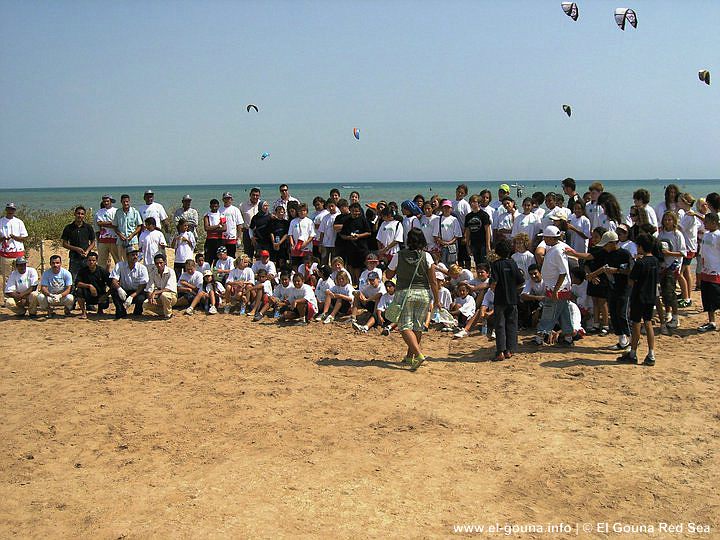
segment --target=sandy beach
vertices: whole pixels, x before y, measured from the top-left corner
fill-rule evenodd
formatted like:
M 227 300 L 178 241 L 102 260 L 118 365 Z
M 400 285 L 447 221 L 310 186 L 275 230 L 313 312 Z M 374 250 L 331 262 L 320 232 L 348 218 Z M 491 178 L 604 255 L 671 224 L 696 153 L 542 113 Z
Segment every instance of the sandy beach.
M 425 338 L 431 359 L 414 374 L 397 362 L 403 350 L 400 336 L 355 336 L 348 325 L 278 328 L 270 321 L 253 324 L 244 316 L 176 316 L 172 320 L 14 319 L 4 307 L 1 312 L 3 335 L 17 345 L 4 355 L 0 375 L 4 414 L 0 434 L 3 509 L 0 524 L 3 537 L 121 538 L 174 537 L 442 537 L 452 535 L 454 525 L 611 522 L 642 524 L 665 522 L 709 524 L 718 535 L 720 407 L 717 397 L 717 335 L 695 335 L 703 316 L 694 306 L 674 336 L 659 336 L 657 367 L 615 366 L 610 339 L 585 338 L 572 350 L 523 346 L 520 353 L 505 363 L 491 363 L 492 345 L 480 334 L 457 342 L 435 331 Z M 581 536 L 603 538 L 615 535 L 580 532 Z M 516 537 L 544 539 L 548 535 L 532 533 Z

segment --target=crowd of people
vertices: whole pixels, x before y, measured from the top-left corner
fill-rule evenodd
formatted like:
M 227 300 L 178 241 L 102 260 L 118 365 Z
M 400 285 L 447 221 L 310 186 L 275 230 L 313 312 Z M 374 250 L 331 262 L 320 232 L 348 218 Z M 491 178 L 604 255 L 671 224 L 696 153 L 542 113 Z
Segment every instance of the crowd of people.
M 204 214 L 192 207 L 192 196 L 186 195 L 171 216 L 147 189 L 143 204 L 133 208 L 129 194 L 121 194 L 118 208 L 112 195 L 103 195 L 99 210 L 88 220 L 86 207 L 76 206 L 73 219 L 60 236 L 69 258 L 66 269 L 60 254 L 50 257 L 50 268 L 41 274 L 27 264 L 24 243 L 28 233 L 11 202 L 0 220 L 0 260 L 5 306 L 19 317 L 55 316 L 55 309 L 87 319 L 89 313 L 103 314 L 113 303 L 115 319 L 142 315 L 146 310 L 169 320 L 180 307 L 188 317 L 201 310 L 209 315 L 238 313 L 259 321 L 268 316 L 282 323 L 307 324 L 348 320 L 356 332 L 401 333 L 408 347 L 404 360 L 415 370 L 424 360 L 420 345 L 422 333 L 435 328 L 461 340 L 477 328 L 480 335 L 495 341 L 495 361 L 510 358 L 517 350 L 519 329 L 534 329 L 533 344 L 571 347 L 586 334 L 615 335 L 618 362 L 636 364 L 642 334 L 648 340 L 644 365 L 655 364 L 655 326 L 665 335 L 680 327 L 680 309 L 692 306 L 691 290 L 699 290 L 708 320 L 697 331 L 716 331 L 715 311 L 720 309 L 720 195 L 712 192 L 700 200 L 670 184 L 659 204 L 652 206 L 649 191 L 641 188 L 633 192 L 633 204 L 624 214 L 616 197 L 596 181 L 581 195 L 573 178 L 564 179 L 561 193 L 538 193 L 514 199 L 507 183 L 499 186 L 496 199 L 488 188 L 468 197 L 467 185 L 458 184 L 453 200 L 419 195 L 402 202 L 375 201 L 362 204 L 357 190 L 344 199 L 336 188 L 326 197 L 314 197 L 311 207 L 291 196 L 287 184 L 280 185 L 277 201 L 262 200 L 260 188 L 250 190 L 248 200 L 236 207 L 230 191 L 211 201 Z M 167 250 L 174 251 L 174 266 L 168 266 Z

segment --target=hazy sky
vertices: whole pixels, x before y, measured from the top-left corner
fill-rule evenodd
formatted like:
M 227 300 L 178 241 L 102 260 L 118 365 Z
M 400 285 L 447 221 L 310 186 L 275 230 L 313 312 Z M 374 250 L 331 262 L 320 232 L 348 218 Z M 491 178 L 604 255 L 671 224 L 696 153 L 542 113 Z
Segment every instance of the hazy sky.
M 720 178 L 720 1 L 579 0 L 580 18 L 576 23 L 563 13 L 559 0 L 257 1 L 0 1 L 0 187 L 228 182 L 341 181 L 549 178 Z M 635 8 L 639 28 L 620 31 L 612 18 L 615 6 Z M 708 87 L 698 80 L 697 70 L 709 68 L 717 82 Z M 561 112 L 564 102 L 574 107 L 572 119 Z M 246 113 L 247 103 L 257 103 L 261 113 Z M 353 139 L 353 126 L 361 129 L 361 141 Z M 263 151 L 272 153 L 268 161 L 258 159 Z

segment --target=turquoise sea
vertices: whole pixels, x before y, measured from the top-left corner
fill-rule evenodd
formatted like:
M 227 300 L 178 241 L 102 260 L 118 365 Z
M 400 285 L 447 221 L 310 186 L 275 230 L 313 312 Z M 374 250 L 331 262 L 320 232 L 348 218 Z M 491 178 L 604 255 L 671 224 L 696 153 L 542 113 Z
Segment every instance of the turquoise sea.
M 129 193 L 134 207 L 143 204 L 142 195 L 146 188 L 155 191 L 155 200 L 163 204 L 168 211 L 180 206 L 181 197 L 188 192 L 193 198 L 193 207 L 205 211 L 211 198 L 220 199 L 224 191 L 232 191 L 236 205 L 247 199 L 248 193 L 255 184 L 202 184 L 197 185 L 96 186 L 88 187 L 9 189 L 0 189 L 0 203 L 13 202 L 17 205 L 52 210 L 71 208 L 79 204 L 96 209 L 103 194 L 108 192 L 119 201 L 121 193 Z M 419 192 L 427 197 L 436 193 L 453 200 L 457 181 L 442 181 L 358 182 L 319 183 L 289 183 L 291 195 L 309 204 L 316 195 L 327 197 L 331 188 L 337 187 L 346 199 L 353 190 L 359 191 L 363 203 L 381 200 L 400 202 L 405 199 L 411 199 Z M 632 202 L 632 192 L 642 186 L 650 191 L 653 207 L 662 201 L 665 186 L 673 182 L 697 198 L 714 191 L 720 191 L 720 179 L 630 179 L 602 181 L 606 190 L 616 195 L 624 212 Z M 562 179 L 554 180 L 521 180 L 515 182 L 524 185 L 523 195 L 527 196 L 536 191 L 561 191 L 560 184 Z M 466 181 L 471 194 L 487 188 L 495 195 L 502 181 Z M 263 198 L 273 201 L 279 197 L 278 184 L 258 184 Z M 577 180 L 578 191 L 582 194 L 593 180 Z M 511 195 L 516 196 L 514 188 Z

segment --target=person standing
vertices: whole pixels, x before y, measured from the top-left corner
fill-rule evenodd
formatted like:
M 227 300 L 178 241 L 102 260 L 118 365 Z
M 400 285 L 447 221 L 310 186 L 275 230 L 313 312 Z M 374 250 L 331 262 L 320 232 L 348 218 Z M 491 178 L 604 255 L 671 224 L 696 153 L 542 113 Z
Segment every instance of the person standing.
M 386 278 L 391 279 L 397 275 L 397 288 L 393 301 L 402 306 L 397 325 L 408 349 L 402 362 L 408 362 L 414 372 L 424 362 L 425 358 L 420 347 L 426 316 L 432 298 L 435 306 L 440 306 L 439 291 L 435 275 L 435 266 L 432 256 L 425 251 L 426 245 L 425 235 L 418 229 L 412 229 L 408 232 L 406 248 L 393 255 L 386 271 Z
M 98 263 L 102 268 L 110 268 L 110 258 L 111 256 L 113 265 L 120 260 L 117 243 L 117 234 L 113 228 L 113 220 L 118 208 L 112 207 L 116 200 L 108 194 L 104 194 L 101 199 L 100 209 L 95 215 L 95 224 L 97 228 L 96 237 L 97 241 Z
M 120 199 L 121 203 L 121 208 L 117 210 L 112 222 L 112 227 L 117 232 L 118 259 L 127 261 L 128 248 L 132 247 L 137 248 L 139 244 L 138 238 L 141 231 L 143 221 L 140 212 L 130 205 L 130 196 L 127 194 L 123 194 Z
M 559 321 L 564 337 L 560 344 L 569 348 L 573 345 L 572 336 L 573 332 L 568 302 L 571 297 L 571 285 L 567 253 L 565 253 L 566 244 L 560 242 L 561 231 L 555 226 L 551 225 L 544 228 L 543 235 L 546 246 L 546 250 L 542 265 L 542 276 L 546 286 L 542 315 L 537 327 L 537 335 L 534 339 L 534 345 L 542 345 Z
M 290 215 L 287 212 L 287 206 L 289 202 L 295 202 L 299 203 L 301 201 L 289 195 L 289 188 L 287 184 L 281 184 L 279 187 L 280 197 L 270 206 L 273 211 L 279 206 L 283 207 L 286 215 Z
M 96 242 L 95 232 L 92 226 L 84 221 L 86 213 L 85 207 L 81 206 L 77 206 L 74 211 L 75 220 L 64 227 L 61 237 L 63 247 L 69 250 L 69 269 L 74 281 L 76 281 L 79 270 L 86 266 L 88 253 L 94 250 Z
M 251 239 L 250 228 L 252 219 L 260 210 L 259 205 L 261 194 L 260 188 L 255 187 L 250 190 L 249 199 L 241 204 L 239 208 L 242 216 L 242 241 L 244 253 L 248 255 L 252 260 L 254 257 L 255 249 Z
M 191 207 L 192 202 L 192 198 L 190 194 L 185 194 L 182 199 L 181 204 L 182 204 L 181 208 L 176 209 L 173 215 L 173 221 L 176 228 L 179 220 L 184 220 L 188 225 L 188 230 L 197 236 L 197 228 L 199 224 L 199 215 L 197 210 Z
M 458 263 L 464 268 L 470 269 L 471 265 L 471 253 L 468 247 L 465 235 L 465 218 L 472 210 L 471 205 L 464 199 L 468 192 L 468 186 L 465 184 L 459 184 L 456 189 L 456 199 L 452 202 L 453 208 L 453 215 L 455 215 L 460 225 L 463 236 L 458 243 Z
M 16 205 L 12 202 L 7 202 L 5 210 L 5 216 L 0 219 L 0 271 L 3 281 L 3 289 L 6 284 L 9 276 L 13 269 L 13 262 L 20 257 L 24 257 L 25 253 L 23 241 L 29 236 L 23 221 L 16 217 Z
M 222 235 L 223 243 L 227 250 L 228 256 L 236 258 L 238 238 L 242 234 L 243 218 L 239 208 L 233 205 L 233 196 L 229 191 L 222 194 L 223 206 L 220 210 L 220 215 L 225 218 L 226 230 Z
M 494 293 L 496 345 L 496 353 L 494 361 L 500 361 L 511 358 L 517 349 L 518 321 L 518 287 L 524 284 L 524 276 L 513 259 L 509 258 L 513 248 L 508 240 L 504 239 L 497 242 L 495 250 L 499 258 L 491 264 L 491 287 Z
M 562 184 L 563 191 L 566 195 L 568 199 L 567 202 L 567 207 L 571 213 L 574 211 L 574 207 L 575 203 L 582 200 L 580 196 L 576 191 L 576 181 L 572 178 L 568 177 L 563 180 L 561 184 Z
M 162 225 L 162 231 L 169 232 L 169 218 L 163 205 L 154 201 L 154 192 L 149 189 L 144 192 L 144 198 L 145 204 L 140 206 L 138 209 L 142 219 L 142 224 L 149 216 L 154 218 L 159 229 Z
M 24 316 L 27 310 L 32 318 L 36 315 L 39 278 L 36 269 L 27 266 L 27 262 L 24 257 L 20 257 L 15 260 L 15 269 L 10 275 L 4 289 L 5 299 L 5 306 L 12 311 L 17 316 Z

